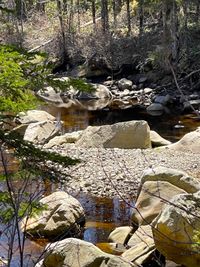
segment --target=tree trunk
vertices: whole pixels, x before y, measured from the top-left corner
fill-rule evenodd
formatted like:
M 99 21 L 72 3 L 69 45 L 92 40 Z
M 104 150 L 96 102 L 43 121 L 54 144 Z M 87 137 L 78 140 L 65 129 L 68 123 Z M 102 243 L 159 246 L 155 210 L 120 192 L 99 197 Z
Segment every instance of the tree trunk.
M 80 0 L 77 0 L 77 4 L 76 2 L 77 8 L 77 18 L 78 22 L 77 20 L 78 27 L 78 31 L 80 34 Z
M 95 4 L 97 4 L 95 2 L 97 1 L 93 0 L 92 1 L 92 14 L 93 28 L 94 32 L 96 29 L 96 8 Z
M 63 64 L 66 64 L 68 62 L 69 58 L 67 51 L 66 42 L 65 29 L 63 15 L 64 9 L 63 5 L 63 1 L 61 0 L 57 0 L 57 5 L 58 15 L 60 26 L 61 34 L 62 38 L 63 58 L 62 57 Z
M 127 27 L 128 31 L 127 32 L 128 36 L 130 36 L 131 30 L 131 22 L 130 7 L 130 0 L 126 0 L 127 12 Z
M 141 36 L 143 34 L 144 26 L 144 0 L 139 0 L 139 35 Z
M 196 4 L 196 8 L 195 21 L 198 27 L 199 22 L 200 12 L 200 1 L 198 0 L 197 0 Z
M 184 21 L 184 29 L 183 44 L 186 49 L 187 53 L 187 56 L 189 51 L 188 42 L 188 0 L 184 0 L 182 5 L 183 5 Z
M 179 47 L 179 43 L 178 28 L 179 30 L 178 23 L 178 18 L 177 5 L 176 0 L 163 0 L 162 4 L 163 18 L 163 46 L 165 53 L 165 57 L 168 62 L 169 60 L 173 67 L 176 67 L 177 60 L 178 58 Z
M 176 0 L 173 0 L 172 6 L 171 17 L 171 28 L 172 46 L 172 60 L 175 65 L 176 65 L 178 59 L 179 43 L 179 36 L 178 29 L 179 31 L 178 18 L 178 10 Z
M 102 29 L 105 34 L 107 32 L 109 28 L 109 24 L 108 11 L 108 1 L 106 0 L 101 0 L 101 11 L 102 25 Z
M 116 21 L 117 23 L 117 13 L 116 4 L 116 0 L 112 0 L 112 4 L 113 16 L 114 28 L 116 28 L 116 23 L 117 25 Z
M 27 17 L 26 11 L 25 4 L 23 0 L 15 0 L 15 5 L 16 15 L 19 20 L 25 20 Z

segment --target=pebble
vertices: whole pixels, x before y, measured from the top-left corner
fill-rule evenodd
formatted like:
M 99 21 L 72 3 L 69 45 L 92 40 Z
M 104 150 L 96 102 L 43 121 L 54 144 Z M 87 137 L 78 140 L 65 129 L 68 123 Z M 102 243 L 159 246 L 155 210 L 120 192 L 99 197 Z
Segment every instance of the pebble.
M 67 144 L 49 149 L 49 151 L 58 152 L 63 155 L 69 156 L 73 158 L 78 158 L 82 161 L 79 164 L 65 168 L 59 165 L 54 165 L 56 171 L 60 171 L 61 175 L 60 179 L 62 179 L 64 189 L 68 192 L 72 191 L 77 192 L 80 190 L 87 193 L 88 192 L 92 195 L 103 197 L 108 197 L 112 198 L 120 195 L 124 198 L 128 198 L 129 194 L 133 197 L 137 195 L 137 190 L 139 186 L 143 171 L 148 168 L 153 168 L 159 166 L 163 166 L 186 171 L 188 174 L 200 179 L 200 169 L 196 166 L 200 166 L 200 158 L 199 154 L 194 154 L 190 152 L 185 152 L 173 151 L 168 149 L 160 151 L 155 149 L 148 149 L 144 150 L 138 149 L 113 149 L 93 148 L 89 149 L 79 148 L 72 144 Z

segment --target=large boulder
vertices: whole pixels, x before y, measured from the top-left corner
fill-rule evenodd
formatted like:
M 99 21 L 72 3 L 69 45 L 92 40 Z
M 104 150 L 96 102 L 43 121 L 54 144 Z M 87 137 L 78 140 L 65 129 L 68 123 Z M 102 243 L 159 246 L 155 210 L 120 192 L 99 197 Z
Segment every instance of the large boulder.
M 104 85 L 100 84 L 93 84 L 93 85 L 95 89 L 95 91 L 90 93 L 89 92 L 85 92 L 79 91 L 77 95 L 75 96 L 79 99 L 85 100 L 90 99 L 110 99 L 112 98 L 112 94 L 108 88 Z
M 85 130 L 84 130 L 82 135 L 80 139 L 75 143 L 79 147 L 86 147 L 88 148 L 93 147 L 116 148 L 124 148 L 126 149 L 139 148 L 143 149 L 151 147 L 150 134 L 150 130 L 148 125 L 146 121 L 136 121 L 122 122 L 111 125 L 97 126 L 90 126 Z
M 167 146 L 168 149 L 172 149 L 178 151 L 186 152 L 189 151 L 195 153 L 199 153 L 200 151 L 200 128 L 199 126 L 196 130 L 189 133 L 188 133 L 182 137 L 179 141 L 173 144 Z
M 80 226 L 83 226 L 85 219 L 84 211 L 79 201 L 65 192 L 61 191 L 53 193 L 50 195 L 41 199 L 39 202 L 44 208 L 39 214 L 35 214 L 31 217 L 24 219 L 21 226 L 22 230 L 31 236 L 38 237 L 43 237 L 49 239 L 60 239 L 66 236 L 71 236 L 75 234 L 80 234 Z
M 194 193 L 200 190 L 200 183 L 196 180 L 188 175 L 184 172 L 178 170 L 162 167 L 156 167 L 158 168 L 150 169 L 144 171 L 141 181 L 135 206 L 133 210 L 132 217 L 132 223 L 138 225 L 145 225 L 151 223 L 154 218 L 156 218 L 162 209 L 164 203 L 168 203 L 172 197 L 179 194 L 190 193 Z
M 54 88 L 50 86 L 49 86 L 45 88 L 41 90 L 40 89 L 37 93 L 37 96 L 41 98 L 42 100 L 50 102 L 57 104 L 63 103 L 63 101 L 60 95 L 60 92 L 56 92 Z
M 30 110 L 26 112 L 22 112 L 18 113 L 15 119 L 16 122 L 22 124 L 28 124 L 38 122 L 50 120 L 48 121 L 55 121 L 56 119 L 55 117 L 45 111 L 39 110 Z
M 187 267 L 200 267 L 200 247 L 199 243 L 195 243 L 195 230 L 200 231 L 200 190 L 196 194 L 184 194 L 176 196 L 168 203 L 153 223 L 153 234 L 156 247 L 167 259 L 172 260 L 177 263 L 181 264 Z
M 46 142 L 47 142 L 55 136 L 59 134 L 60 130 L 60 127 L 57 126 L 55 122 L 49 121 L 40 121 L 42 122 L 38 122 L 29 124 L 25 132 L 24 136 L 24 140 L 35 143 L 36 144 L 43 144 Z
M 78 132 L 65 133 L 65 134 L 61 136 L 57 136 L 51 139 L 48 143 L 44 145 L 44 148 L 48 148 L 47 149 L 67 143 L 75 143 L 81 136 L 83 131 L 76 131 Z
M 78 239 L 73 238 L 69 238 L 64 240 L 57 242 L 47 246 L 44 256 L 43 260 L 38 263 L 35 267 L 54 267 L 58 266 L 63 267 L 128 267 L 135 266 L 130 263 L 121 257 L 112 255 L 104 252 L 92 244 Z

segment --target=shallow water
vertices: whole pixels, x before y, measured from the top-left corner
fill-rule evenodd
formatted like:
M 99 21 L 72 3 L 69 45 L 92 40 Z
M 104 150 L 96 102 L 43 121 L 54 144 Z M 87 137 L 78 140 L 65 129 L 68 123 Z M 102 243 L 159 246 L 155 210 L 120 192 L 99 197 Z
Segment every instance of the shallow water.
M 105 109 L 101 110 L 91 111 L 75 106 L 68 108 L 61 108 L 51 105 L 46 105 L 41 108 L 45 110 L 64 122 L 62 130 L 63 130 L 63 133 L 75 131 L 85 129 L 89 125 L 99 125 L 112 124 L 117 122 L 135 120 L 146 120 L 148 123 L 151 129 L 156 131 L 163 137 L 173 142 L 177 141 L 184 135 L 189 132 L 194 130 L 200 126 L 200 120 L 197 119 L 196 115 L 192 114 L 180 115 L 182 114 L 165 114 L 161 116 L 152 116 L 148 114 L 143 110 L 137 106 L 130 108 L 122 110 L 118 109 Z
M 123 110 L 113 109 L 106 109 L 94 111 L 89 111 L 85 109 L 75 107 L 67 108 L 59 108 L 52 105 L 47 105 L 42 108 L 56 117 L 58 121 L 62 120 L 64 123 L 62 128 L 63 132 L 70 132 L 84 129 L 89 125 L 101 125 L 114 123 L 122 121 L 136 120 L 141 119 L 146 120 L 149 124 L 151 129 L 156 131 L 165 138 L 172 141 L 177 141 L 186 133 L 195 129 L 200 125 L 200 123 L 193 114 L 185 115 L 166 114 L 162 116 L 151 116 L 142 110 L 135 108 L 131 108 Z M 130 206 L 134 204 L 128 199 L 126 203 L 118 199 L 100 198 L 82 194 L 74 195 L 80 201 L 86 212 L 86 224 L 83 239 L 98 245 L 103 250 L 114 253 L 114 251 L 105 245 L 105 243 L 109 234 L 116 226 L 129 225 L 130 211 Z M 33 260 L 38 258 L 47 242 L 46 240 L 39 240 L 36 242 L 32 240 L 27 240 L 25 249 L 28 260 L 30 254 Z M 16 171 L 18 165 L 13 159 L 8 156 L 11 171 Z M 6 240 L 0 239 L 0 257 L 5 256 L 5 252 L 2 248 L 6 246 Z M 51 185 L 47 190 L 49 193 L 57 188 L 58 185 Z M 16 253 L 16 258 L 12 266 L 13 267 L 17 266 L 18 258 Z M 27 266 L 31 267 L 34 264 L 30 261 Z M 2 185 L 1 183 L 0 188 L 2 190 Z

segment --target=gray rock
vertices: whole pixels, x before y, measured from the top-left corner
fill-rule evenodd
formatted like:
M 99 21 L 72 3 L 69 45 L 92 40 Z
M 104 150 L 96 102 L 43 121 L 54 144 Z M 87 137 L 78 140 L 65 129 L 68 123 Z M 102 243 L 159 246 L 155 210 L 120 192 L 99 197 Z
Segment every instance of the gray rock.
M 42 237 L 50 239 L 55 238 L 59 239 L 62 236 L 71 236 L 80 232 L 80 224 L 85 221 L 85 216 L 84 211 L 79 201 L 65 192 L 61 191 L 53 193 L 50 195 L 41 199 L 39 203 L 45 206 L 44 210 L 38 214 L 28 218 L 24 218 L 21 225 L 21 229 L 27 233 L 32 236 L 38 237 Z
M 30 110 L 26 112 L 22 112 L 18 113 L 15 119 L 16 122 L 19 123 L 24 124 L 28 124 L 38 122 L 50 120 L 48 121 L 55 121 L 56 119 L 55 117 L 45 111 L 39 110 Z
M 132 216 L 132 220 L 134 224 L 145 225 L 151 223 L 154 218 L 160 213 L 165 202 L 169 203 L 168 202 L 176 195 L 187 193 L 192 193 L 197 192 L 200 188 L 200 183 L 195 179 L 187 175 L 187 173 L 174 169 L 167 168 L 163 167 L 156 167 L 158 168 L 149 169 L 145 170 L 141 179 L 141 183 L 138 191 L 138 195 L 135 206 L 136 207 L 133 211 Z
M 50 86 L 47 87 L 42 90 L 40 90 L 37 92 L 37 96 L 41 98 L 42 100 L 58 104 L 59 103 L 63 103 L 63 101 L 61 97 L 60 96 L 60 92 L 56 92 L 54 88 Z
M 200 190 L 196 194 L 182 194 L 174 197 L 163 209 L 159 216 L 154 220 L 152 228 L 156 247 L 166 258 L 172 260 L 177 263 L 183 265 L 187 267 L 199 267 L 200 260 L 199 237 L 198 239 L 198 243 L 196 243 L 195 236 L 195 231 L 198 231 L 199 235 L 200 225 Z
M 151 105 L 147 107 L 147 112 L 152 115 L 161 115 L 164 111 L 164 106 L 162 104 L 158 103 L 152 103 Z
M 24 136 L 24 140 L 35 143 L 36 144 L 44 144 L 44 143 L 49 141 L 50 139 L 59 134 L 60 130 L 59 126 L 58 128 L 55 122 L 49 121 L 42 121 L 38 122 L 29 124 L 27 128 L 26 129 Z
M 164 146 L 172 144 L 171 143 L 171 142 L 167 140 L 162 137 L 156 132 L 151 130 L 150 133 L 150 137 L 153 148 L 154 147 Z
M 150 130 L 148 125 L 146 121 L 131 121 L 118 123 L 112 125 L 96 126 L 90 126 L 85 130 L 84 130 L 82 135 L 80 139 L 75 143 L 79 147 L 93 147 L 116 148 L 147 148 L 151 147 L 150 136 Z
M 167 146 L 162 148 L 166 148 L 178 151 L 182 151 L 182 152 L 186 151 L 190 151 L 194 153 L 199 153 L 200 151 L 200 128 L 199 126 L 196 130 L 189 133 L 188 133 L 182 137 L 179 141 L 173 144 Z
M 124 90 L 127 89 L 131 90 L 133 84 L 132 81 L 129 80 L 125 78 L 122 78 L 122 79 L 118 81 L 118 86 L 120 90 Z
M 47 246 L 45 254 L 44 259 L 34 267 L 53 267 L 57 266 L 68 267 L 99 267 L 129 267 L 134 266 L 129 262 L 121 257 L 112 255 L 104 252 L 99 249 L 92 244 L 78 239 L 73 238 L 69 238 L 52 244 Z

